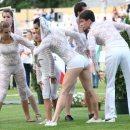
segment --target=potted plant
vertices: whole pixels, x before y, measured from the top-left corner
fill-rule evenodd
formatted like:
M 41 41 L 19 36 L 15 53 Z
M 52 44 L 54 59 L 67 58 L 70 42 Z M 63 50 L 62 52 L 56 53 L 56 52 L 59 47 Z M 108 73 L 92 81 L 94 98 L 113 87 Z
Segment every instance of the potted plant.
M 116 104 L 116 108 L 117 114 L 128 114 L 128 110 L 127 97 L 126 87 L 124 77 L 120 67 L 119 65 L 116 75 L 115 82 L 115 88 L 116 94 L 115 92 Z M 122 31 L 124 32 L 121 32 L 121 35 L 125 40 L 128 44 L 129 48 L 130 46 L 130 42 L 129 37 L 126 31 Z M 126 23 L 129 24 L 130 24 L 130 21 L 128 15 L 126 18 Z
M 44 102 L 43 101 L 42 92 L 39 84 L 37 84 L 36 73 L 35 74 L 34 70 L 32 70 L 31 77 L 31 83 L 33 87 L 33 88 L 36 92 L 38 97 L 38 100 L 39 104 L 43 104 Z M 36 41 L 34 45 L 37 45 Z M 33 68 L 33 67 L 32 66 L 32 68 Z
M 39 84 L 37 84 L 37 81 L 35 72 L 33 71 L 31 75 L 31 79 L 33 88 L 36 92 L 38 97 L 38 100 L 39 104 L 43 104 L 43 101 L 42 92 Z

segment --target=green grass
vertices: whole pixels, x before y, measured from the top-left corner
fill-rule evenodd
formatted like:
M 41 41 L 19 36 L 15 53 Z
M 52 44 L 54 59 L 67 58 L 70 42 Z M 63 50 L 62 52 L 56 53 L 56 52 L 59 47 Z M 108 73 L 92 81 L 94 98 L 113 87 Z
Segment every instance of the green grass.
M 25 119 L 25 118 L 21 105 L 3 105 L 2 109 L 0 113 L 0 130 L 43 130 L 41 129 L 48 130 L 82 130 L 80 129 L 85 130 L 129 130 L 130 128 L 130 117 L 127 115 L 118 115 L 118 117 L 115 123 L 98 123 L 86 124 L 86 121 L 88 118 L 87 108 L 85 107 L 79 107 L 71 108 L 71 114 L 75 120 L 74 122 L 65 122 L 64 120 L 65 112 L 65 108 L 61 113 L 61 117 L 58 123 L 58 126 L 54 127 L 46 127 L 43 125 L 39 125 L 38 122 L 31 123 L 27 123 Z M 19 97 L 17 96 L 10 96 L 18 93 L 17 90 L 9 90 L 6 98 L 6 102 L 8 100 L 19 100 Z M 100 87 L 93 90 L 99 95 L 105 95 L 105 85 L 102 81 L 99 86 Z M 78 92 L 84 92 L 79 81 L 78 81 L 75 93 Z M 45 112 L 43 106 L 44 105 L 38 105 L 39 110 L 43 117 L 44 119 L 45 117 Z M 104 106 L 102 106 L 101 111 L 99 111 L 101 118 L 104 119 Z M 29 107 L 32 118 L 35 119 L 35 115 L 31 107 Z M 33 89 L 32 91 L 36 99 L 37 99 L 37 96 Z

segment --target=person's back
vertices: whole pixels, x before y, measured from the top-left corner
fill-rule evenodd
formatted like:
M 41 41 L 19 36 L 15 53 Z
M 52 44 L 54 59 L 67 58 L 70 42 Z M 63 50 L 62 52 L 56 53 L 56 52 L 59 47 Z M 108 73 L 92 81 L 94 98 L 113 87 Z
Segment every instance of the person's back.
M 67 62 L 73 58 L 71 57 L 73 57 L 79 53 L 76 53 L 72 47 L 70 45 L 67 40 L 65 33 L 65 31 L 61 29 L 53 29 L 53 31 L 45 38 L 48 38 L 44 40 L 47 41 L 51 44 L 53 44 L 49 47 L 51 50 L 51 51 L 57 54 L 64 59 L 65 62 Z M 67 60 L 66 58 L 67 55 Z
M 125 30 L 125 26 L 123 23 L 123 25 L 119 23 L 106 20 L 106 21 L 98 22 L 96 23 L 95 21 L 92 25 L 90 31 L 88 34 L 88 37 L 92 36 L 91 35 L 97 38 L 96 39 L 97 44 L 100 44 L 98 45 L 103 44 L 101 45 L 105 44 L 106 46 L 106 44 L 115 40 L 118 40 L 123 39 L 120 34 L 118 30 L 117 29 L 121 27 L 122 29 L 124 28 Z

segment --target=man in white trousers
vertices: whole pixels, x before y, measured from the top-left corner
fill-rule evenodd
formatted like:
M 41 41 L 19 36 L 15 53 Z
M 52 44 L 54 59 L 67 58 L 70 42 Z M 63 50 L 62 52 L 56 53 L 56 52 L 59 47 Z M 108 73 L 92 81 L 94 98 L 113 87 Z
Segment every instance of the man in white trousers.
M 130 112 L 130 67 L 130 53 L 128 45 L 121 35 L 120 34 L 118 30 L 126 30 L 130 38 L 130 25 L 126 24 L 119 23 L 111 21 L 107 21 L 95 22 L 95 18 L 94 13 L 90 10 L 85 10 L 80 16 L 80 24 L 83 28 L 85 30 L 89 29 L 88 37 L 90 50 L 91 56 L 94 63 L 95 68 L 99 75 L 99 69 L 96 62 L 95 50 L 96 44 L 105 45 L 106 47 L 106 55 L 105 59 L 106 69 L 106 73 L 107 83 L 106 92 L 105 111 L 105 122 L 115 122 L 115 118 L 117 117 L 115 111 L 115 76 L 119 65 L 120 65 L 125 79 L 127 94 L 128 100 L 129 114 Z

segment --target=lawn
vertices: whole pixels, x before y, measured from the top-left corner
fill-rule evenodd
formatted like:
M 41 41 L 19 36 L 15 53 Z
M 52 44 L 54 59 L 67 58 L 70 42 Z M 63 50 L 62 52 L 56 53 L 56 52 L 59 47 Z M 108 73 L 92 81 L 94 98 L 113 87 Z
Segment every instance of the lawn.
M 39 125 L 38 122 L 31 123 L 27 123 L 25 119 L 21 105 L 15 105 L 11 104 L 9 105 L 3 105 L 2 109 L 0 113 L 1 120 L 0 121 L 0 130 L 43 130 L 41 129 L 48 130 L 81 130 L 79 129 L 86 130 L 129 130 L 130 128 L 130 117 L 127 115 L 118 115 L 118 117 L 115 123 L 98 123 L 86 124 L 86 120 L 88 119 L 87 108 L 85 107 L 79 107 L 71 108 L 71 113 L 75 121 L 71 122 L 65 122 L 64 120 L 65 112 L 65 108 L 61 113 L 61 117 L 58 123 L 58 126 L 54 127 L 46 127 L 43 125 Z M 9 89 L 8 94 L 5 100 L 7 101 L 10 100 L 19 100 L 19 98 L 17 94 L 17 90 L 10 90 Z M 98 95 L 105 96 L 105 85 L 102 81 L 99 85 L 99 88 L 94 89 L 94 90 Z M 81 86 L 80 82 L 78 81 L 75 93 L 84 91 Z M 45 117 L 45 115 L 43 105 L 38 105 L 39 110 L 43 117 L 44 119 Z M 104 106 L 102 106 L 101 111 L 99 111 L 101 118 L 104 119 Z M 35 119 L 35 115 L 31 107 L 30 108 L 30 112 L 33 119 Z M 36 99 L 37 101 L 37 97 L 36 93 L 32 90 Z

